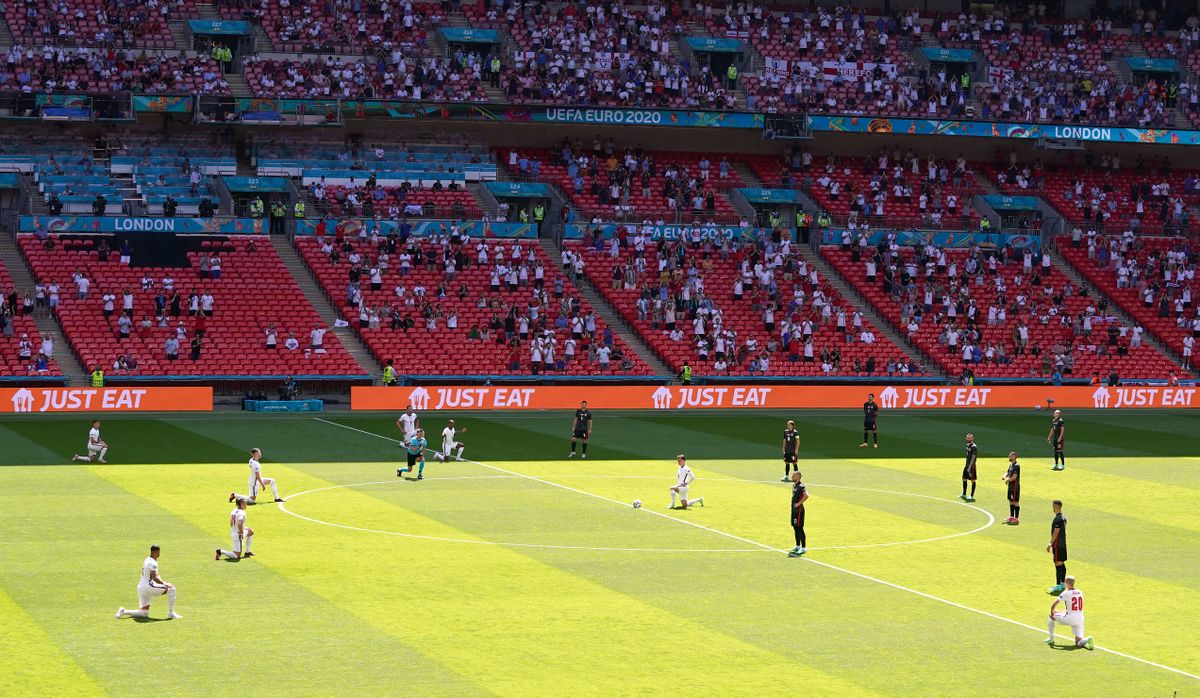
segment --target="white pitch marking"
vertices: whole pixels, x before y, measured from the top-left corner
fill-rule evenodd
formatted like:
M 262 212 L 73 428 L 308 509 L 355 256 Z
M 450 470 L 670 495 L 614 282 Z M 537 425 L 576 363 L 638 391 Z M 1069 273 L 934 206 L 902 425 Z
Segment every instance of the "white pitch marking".
M 1044 629 L 901 585 L 821 561 L 805 557 L 803 561 L 879 584 L 1016 626 L 1042 633 Z M 756 541 L 680 518 L 671 516 L 643 507 L 640 511 L 700 529 L 770 551 L 784 553 L 788 551 Z M 624 506 L 628 505 L 599 495 L 477 461 L 469 460 L 470 462 L 508 474 L 520 477 Z M 1200 681 L 1200 676 L 1186 671 L 1095 644 L 1095 649 Z M 395 442 L 395 439 L 320 418 L 315 420 L 371 436 Z M 1058 634 L 1062 639 L 1074 639 Z

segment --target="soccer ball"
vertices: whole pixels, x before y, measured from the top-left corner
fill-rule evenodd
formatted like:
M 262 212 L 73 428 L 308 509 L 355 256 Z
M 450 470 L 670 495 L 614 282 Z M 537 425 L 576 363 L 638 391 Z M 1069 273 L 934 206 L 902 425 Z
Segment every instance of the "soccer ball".
M 634 500 L 632 503 L 633 508 L 638 509 L 642 507 L 642 503 L 641 500 Z

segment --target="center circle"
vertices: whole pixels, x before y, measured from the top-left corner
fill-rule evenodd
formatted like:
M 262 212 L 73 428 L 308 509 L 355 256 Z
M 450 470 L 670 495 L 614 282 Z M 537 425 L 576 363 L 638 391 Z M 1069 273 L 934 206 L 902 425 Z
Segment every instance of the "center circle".
M 709 554 L 714 553 L 781 553 L 787 551 L 758 543 L 754 547 L 702 549 L 698 548 L 614 547 L 566 545 L 497 541 L 468 538 L 445 537 L 353 526 L 308 516 L 291 510 L 283 503 L 277 503 L 277 507 L 286 514 L 312 523 L 359 532 L 435 542 L 533 549 L 590 551 L 594 552 L 667 553 Z M 963 507 L 977 511 L 986 517 L 986 522 L 974 529 L 928 538 L 884 542 L 807 548 L 809 552 L 890 547 L 931 543 L 979 533 L 995 524 L 995 517 L 984 509 L 969 503 L 916 493 L 843 485 L 823 485 L 810 483 L 806 486 L 817 491 L 823 488 L 856 491 L 887 495 L 925 499 Z M 336 490 L 383 485 L 399 485 L 401 481 L 386 480 L 321 487 L 289 495 L 289 503 L 303 496 Z M 449 480 L 527 479 L 522 474 L 507 475 L 454 476 L 437 479 Z M 775 480 L 746 480 L 734 478 L 707 478 L 706 482 L 783 485 Z M 662 477 L 645 475 L 583 475 L 575 478 L 606 479 L 647 479 L 662 480 Z M 742 537 L 701 526 L 715 534 L 746 542 Z M 643 509 L 645 513 L 672 520 L 676 517 Z M 607 497 L 592 495 L 600 499 L 620 504 Z

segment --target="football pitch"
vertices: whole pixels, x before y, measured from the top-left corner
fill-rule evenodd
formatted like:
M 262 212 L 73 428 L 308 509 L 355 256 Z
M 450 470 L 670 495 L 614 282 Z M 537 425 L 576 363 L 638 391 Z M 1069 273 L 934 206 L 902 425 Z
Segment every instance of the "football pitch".
M 1065 472 L 1051 472 L 1047 412 L 912 412 L 881 415 L 879 448 L 861 448 L 861 415 L 845 411 L 597 412 L 588 459 L 567 459 L 570 413 L 422 413 L 432 445 L 450 415 L 458 421 L 466 462 L 428 462 L 422 482 L 395 477 L 403 459 L 393 414 L 114 416 L 103 419 L 109 464 L 69 464 L 86 442 L 89 416 L 0 419 L 0 609 L 0 695 L 651 695 L 1188 696 L 1200 694 L 1200 418 L 1184 411 L 1068 412 Z M 1055 648 L 1043 644 L 1055 570 L 1046 549 L 1055 498 L 1069 519 L 1069 573 L 1077 577 L 1096 650 L 1075 649 L 1063 626 Z M 213 550 L 229 546 L 229 492 L 245 492 L 249 448 L 263 448 L 263 475 L 277 479 L 285 503 L 249 507 L 255 558 L 215 562 Z M 780 450 L 785 420 L 797 421 L 807 502 L 808 555 L 795 560 Z M 165 599 L 153 603 L 149 620 L 112 618 L 118 606 L 135 607 L 140 567 L 151 543 L 161 545 L 160 574 L 178 587 L 180 620 L 165 621 Z M 704 508 L 666 510 L 681 451 L 697 475 L 690 495 L 706 499 Z M 1021 454 L 1021 525 L 1010 527 L 1002 477 L 1010 449 Z M 964 435 L 973 432 L 980 448 L 976 502 L 960 501 Z

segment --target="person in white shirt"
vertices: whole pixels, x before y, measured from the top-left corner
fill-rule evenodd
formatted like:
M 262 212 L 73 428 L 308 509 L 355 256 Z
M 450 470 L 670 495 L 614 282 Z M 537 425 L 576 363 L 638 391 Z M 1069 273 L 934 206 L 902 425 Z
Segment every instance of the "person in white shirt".
M 313 351 L 324 351 L 323 343 L 323 339 L 327 331 L 326 329 L 315 324 L 313 329 L 310 333 L 311 347 Z
M 467 428 L 456 429 L 455 421 L 451 418 L 442 432 L 442 448 L 440 452 L 435 452 L 434 456 L 436 460 L 443 461 L 449 460 L 452 452 L 454 452 L 455 460 L 462 461 L 462 454 L 465 448 L 464 444 L 456 440 L 456 434 L 459 432 L 466 433 Z
M 406 410 L 397 420 L 396 424 L 399 430 L 401 430 L 404 436 L 404 441 L 407 442 L 415 436 L 419 427 L 419 418 L 410 404 Z
M 252 557 L 251 547 L 254 533 L 252 529 L 246 526 L 246 515 L 247 499 L 239 497 L 235 509 L 231 511 L 229 519 L 230 523 L 230 537 L 232 542 L 233 550 L 227 550 L 220 548 L 215 549 L 214 561 L 219 560 L 223 557 L 232 560 L 237 560 L 242 557 Z
M 86 457 L 74 454 L 72 460 L 74 462 L 91 462 L 106 463 L 105 457 L 108 450 L 108 444 L 100 437 L 100 420 L 94 420 L 88 434 L 87 453 Z
M 1084 604 L 1082 592 L 1075 588 L 1075 576 L 1067 575 L 1064 580 L 1066 588 L 1056 599 L 1051 606 L 1048 621 L 1048 630 L 1049 636 L 1045 643 L 1050 646 L 1054 646 L 1055 642 L 1054 630 L 1056 623 L 1070 626 L 1073 630 L 1075 646 L 1089 649 L 1093 649 L 1093 637 L 1084 635 Z M 1061 602 L 1065 610 L 1059 613 L 1055 610 Z
M 276 503 L 281 503 L 286 501 L 279 496 L 276 480 L 272 478 L 263 478 L 262 473 L 261 461 L 262 455 L 261 449 L 253 448 L 250 453 L 251 457 L 248 462 L 250 472 L 248 483 L 248 495 L 243 495 L 231 492 L 229 496 L 230 503 L 236 499 L 246 499 L 252 503 L 256 502 L 257 494 L 260 490 L 264 490 L 269 487 Z
M 677 459 L 678 468 L 677 475 L 677 485 L 670 487 L 671 503 L 668 509 L 675 509 L 677 495 L 681 503 L 680 509 L 687 509 L 689 505 L 703 506 L 704 502 L 703 498 L 688 499 L 689 486 L 695 479 L 694 473 L 686 463 L 686 458 L 685 454 L 678 454 Z
M 127 610 L 123 607 L 118 608 L 115 618 L 120 619 L 126 617 L 148 618 L 150 605 L 155 597 L 165 595 L 168 599 L 168 619 L 178 619 L 183 617 L 175 612 L 176 590 L 174 585 L 163 580 L 158 573 L 158 559 L 160 555 L 160 547 L 156 545 L 151 545 L 149 557 L 144 560 L 141 572 L 141 578 L 137 588 L 140 610 Z

